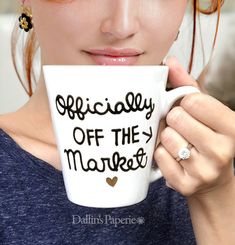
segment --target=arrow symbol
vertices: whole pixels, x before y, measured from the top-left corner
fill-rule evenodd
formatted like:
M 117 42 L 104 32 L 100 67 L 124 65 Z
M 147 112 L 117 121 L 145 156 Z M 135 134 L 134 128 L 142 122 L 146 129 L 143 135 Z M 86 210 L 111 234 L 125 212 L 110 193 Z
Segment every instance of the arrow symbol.
M 148 137 L 149 137 L 146 142 L 146 144 L 149 142 L 152 137 L 152 127 L 150 127 L 150 133 L 143 132 L 144 135 Z

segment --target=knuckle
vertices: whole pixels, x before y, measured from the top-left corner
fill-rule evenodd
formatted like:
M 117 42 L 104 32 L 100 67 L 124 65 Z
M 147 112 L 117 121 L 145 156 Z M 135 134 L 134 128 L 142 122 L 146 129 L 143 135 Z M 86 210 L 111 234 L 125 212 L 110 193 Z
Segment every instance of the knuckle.
M 184 189 L 183 189 L 181 190 L 180 191 L 180 192 L 183 196 L 188 197 L 192 195 L 192 192 L 188 190 Z
M 154 157 L 157 162 L 161 161 L 164 157 L 165 153 L 165 151 L 163 147 L 164 146 L 159 145 L 161 146 L 158 146 L 154 153 Z
M 235 136 L 230 138 L 231 141 L 232 151 L 235 152 Z M 235 134 L 235 129 L 234 132 Z
M 169 181 L 168 182 L 173 186 L 179 182 L 178 177 L 175 172 L 176 171 L 170 170 L 168 170 L 167 175 L 166 173 L 167 178 Z
M 207 184 L 211 184 L 212 183 L 216 180 L 218 179 L 219 175 L 219 171 L 215 170 L 209 170 L 211 171 L 207 171 L 200 174 L 200 179 L 201 183 Z
M 181 101 L 180 105 L 184 108 L 190 110 L 196 110 L 202 106 L 203 95 L 198 93 L 194 93 L 192 94 L 186 95 Z
M 221 153 L 217 153 L 216 158 L 218 163 L 220 167 L 224 167 L 232 158 L 230 152 L 229 153 L 227 149 L 224 149 L 219 152 Z
M 194 192 L 194 191 L 193 187 L 189 186 L 189 184 L 185 185 L 187 184 L 181 184 L 179 187 L 179 191 L 183 196 L 187 197 L 193 194 Z
M 226 165 L 232 158 L 232 152 L 228 147 L 224 146 L 223 147 L 219 146 L 217 147 L 213 147 L 213 149 L 211 151 L 212 156 L 216 163 L 218 163 L 218 165 L 222 167 Z
M 220 135 L 218 133 L 214 139 L 215 144 L 211 144 L 211 145 L 212 146 L 207 148 L 208 152 L 208 157 L 220 166 L 222 167 L 232 160 L 234 156 L 234 148 L 233 139 L 232 139 L 226 135 Z
M 160 135 L 160 139 L 163 144 L 168 144 L 172 142 L 172 131 L 170 127 L 166 127 L 161 133 Z
M 166 120 L 168 125 L 179 125 L 181 123 L 183 114 L 183 110 L 182 107 L 178 106 L 174 107 L 167 115 Z

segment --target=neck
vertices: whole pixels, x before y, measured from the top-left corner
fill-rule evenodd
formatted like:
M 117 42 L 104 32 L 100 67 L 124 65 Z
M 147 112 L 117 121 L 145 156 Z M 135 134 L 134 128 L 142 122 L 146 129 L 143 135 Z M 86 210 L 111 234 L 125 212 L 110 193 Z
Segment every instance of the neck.
M 41 73 L 37 86 L 37 87 L 34 93 L 28 101 L 20 110 L 22 116 L 27 119 L 26 123 L 26 127 L 33 128 L 31 129 L 35 131 L 36 137 L 37 137 L 44 141 L 46 141 L 51 144 L 55 144 L 55 139 L 53 130 L 51 117 L 48 98 L 44 79 L 42 73 Z

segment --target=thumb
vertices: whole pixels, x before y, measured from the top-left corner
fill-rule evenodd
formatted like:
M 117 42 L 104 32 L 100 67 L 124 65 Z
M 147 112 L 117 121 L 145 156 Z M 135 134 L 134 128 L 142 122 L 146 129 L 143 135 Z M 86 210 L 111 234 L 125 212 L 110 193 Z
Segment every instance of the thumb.
M 182 86 L 193 86 L 199 89 L 200 89 L 198 83 L 193 79 L 179 62 L 176 57 L 171 57 L 166 60 L 166 64 L 169 68 L 169 75 L 168 79 L 171 86 L 171 87 L 176 88 Z

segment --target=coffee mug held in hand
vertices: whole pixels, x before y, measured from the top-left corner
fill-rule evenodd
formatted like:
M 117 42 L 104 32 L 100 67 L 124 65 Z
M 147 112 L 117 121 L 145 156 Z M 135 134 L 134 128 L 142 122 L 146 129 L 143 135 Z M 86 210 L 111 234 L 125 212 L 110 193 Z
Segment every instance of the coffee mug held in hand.
M 160 170 L 152 166 L 153 156 L 159 122 L 168 112 L 176 100 L 189 93 L 200 92 L 194 87 L 188 86 L 182 87 L 166 92 L 166 85 L 169 67 L 165 66 L 106 66 L 86 65 L 62 66 L 44 65 L 43 69 L 50 106 L 53 125 L 61 161 L 63 177 L 68 198 L 72 202 L 80 205 L 92 207 L 118 207 L 131 205 L 140 202 L 146 198 L 150 183 L 162 177 Z

